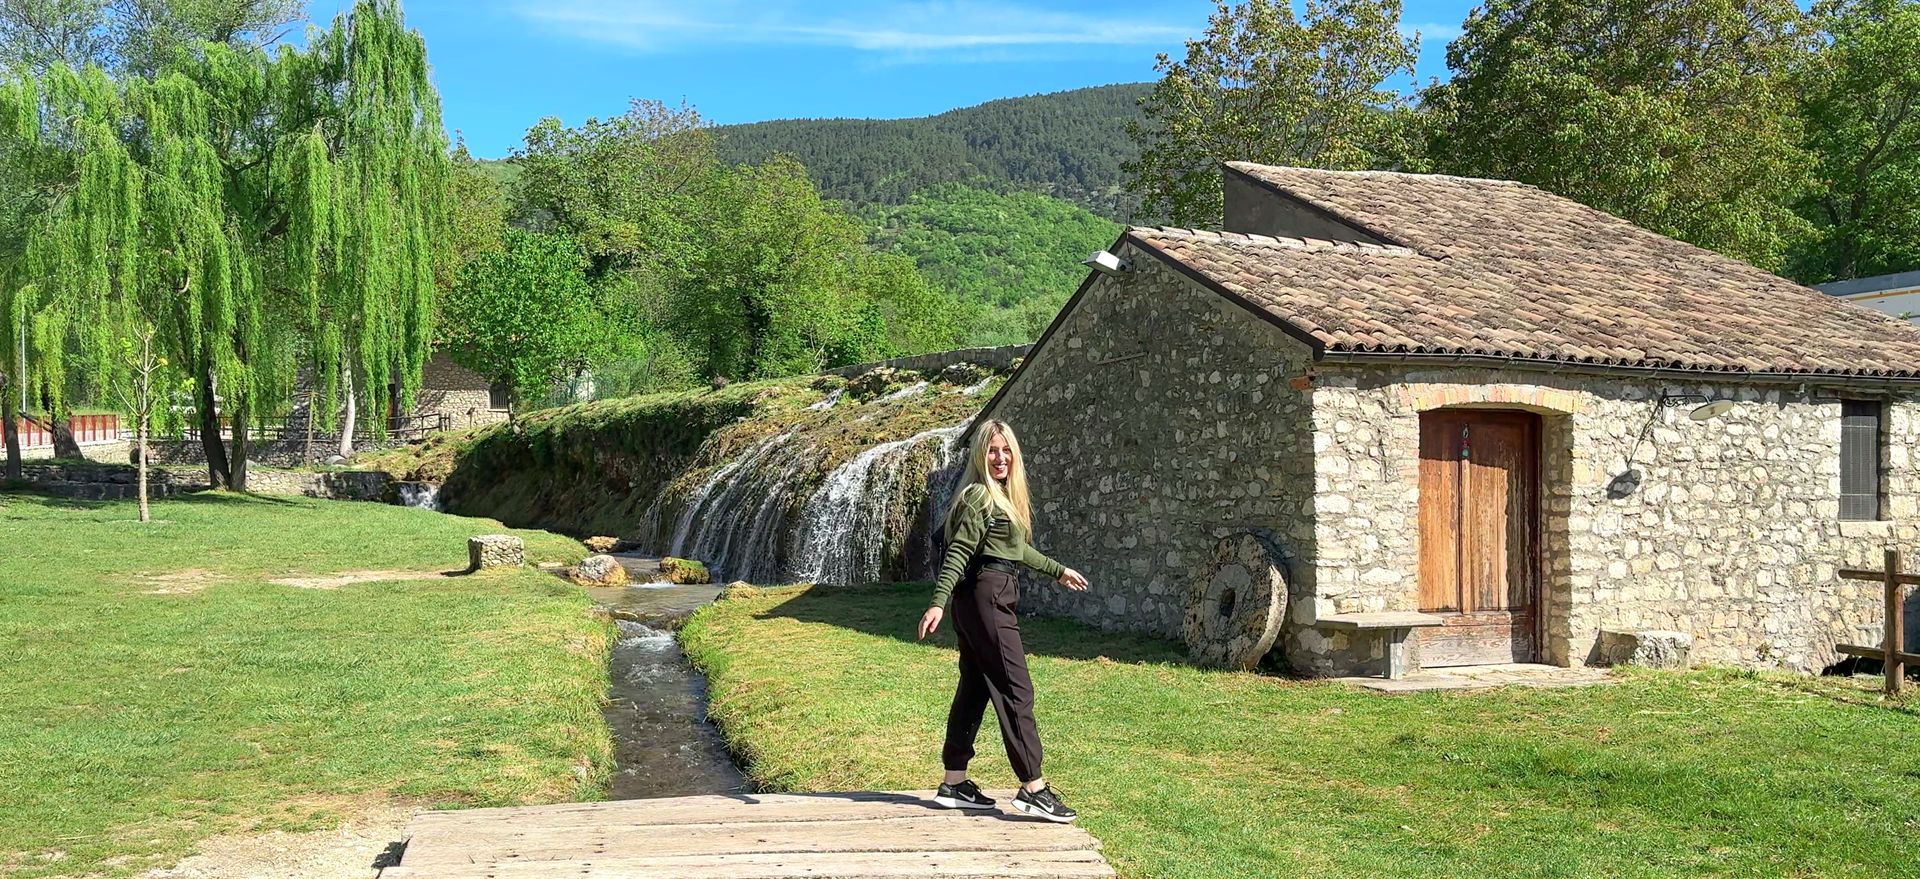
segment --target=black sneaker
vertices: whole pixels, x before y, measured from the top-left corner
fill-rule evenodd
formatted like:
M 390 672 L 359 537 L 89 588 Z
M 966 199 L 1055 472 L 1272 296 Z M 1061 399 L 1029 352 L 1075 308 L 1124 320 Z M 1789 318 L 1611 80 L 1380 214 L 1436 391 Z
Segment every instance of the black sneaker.
M 970 778 L 956 785 L 940 784 L 936 792 L 935 802 L 940 806 L 951 809 L 987 810 L 996 808 L 996 801 L 984 795 Z
M 1048 785 L 1037 792 L 1030 792 L 1023 787 L 1013 799 L 1013 807 L 1023 813 L 1058 823 L 1069 823 L 1077 819 L 1077 812 L 1064 804 Z

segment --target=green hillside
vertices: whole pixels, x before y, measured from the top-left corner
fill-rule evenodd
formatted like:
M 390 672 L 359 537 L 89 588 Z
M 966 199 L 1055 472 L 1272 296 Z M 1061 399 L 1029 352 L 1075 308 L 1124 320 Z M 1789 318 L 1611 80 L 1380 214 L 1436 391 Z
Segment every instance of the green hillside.
M 956 183 L 943 183 L 914 194 L 904 205 L 870 206 L 865 212 L 873 245 L 910 257 L 929 284 L 959 301 L 964 309 L 963 336 L 966 345 L 997 345 L 1029 342 L 1036 338 L 1087 273 L 1080 260 L 1112 243 L 1122 227 L 1074 204 L 1032 192 L 998 193 Z
M 1138 200 L 1122 190 L 1120 164 L 1136 153 L 1125 126 L 1140 115 L 1136 103 L 1152 87 L 1145 83 L 1111 85 L 994 101 L 927 117 L 892 120 L 832 119 L 791 119 L 719 127 L 722 157 L 731 162 L 760 162 L 777 152 L 791 154 L 809 169 L 824 195 L 854 204 L 902 204 L 922 189 L 939 183 L 962 182 L 994 190 L 1027 190 L 1058 196 L 1111 219 L 1125 220 Z

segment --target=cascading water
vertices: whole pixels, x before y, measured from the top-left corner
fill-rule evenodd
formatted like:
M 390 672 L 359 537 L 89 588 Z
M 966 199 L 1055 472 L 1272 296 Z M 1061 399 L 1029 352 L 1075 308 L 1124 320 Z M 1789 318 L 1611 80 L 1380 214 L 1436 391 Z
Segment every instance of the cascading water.
M 676 520 L 671 540 L 656 541 L 670 555 L 700 559 L 719 578 L 765 583 L 806 581 L 832 583 L 868 582 L 893 574 L 914 574 L 892 563 L 904 540 L 926 537 L 914 529 L 922 503 L 947 497 L 955 448 L 971 420 L 866 448 L 811 485 L 804 475 L 818 470 L 827 449 L 796 439 L 793 431 L 765 438 L 714 471 L 703 483 L 689 492 Z M 902 553 L 909 559 L 924 559 L 925 553 Z
M 932 482 L 937 485 L 952 467 L 955 445 L 971 421 L 922 433 L 906 439 L 881 444 L 866 450 L 832 472 L 808 501 L 798 539 L 799 545 L 790 580 L 849 584 L 879 577 L 886 554 L 890 523 L 914 519 L 912 511 L 904 510 L 901 495 L 902 463 L 918 445 L 936 443 Z M 946 492 L 928 490 L 929 509 L 944 509 L 937 496 Z
M 401 505 L 436 511 L 443 509 L 438 497 L 439 486 L 433 483 L 421 482 L 401 482 L 396 485 Z

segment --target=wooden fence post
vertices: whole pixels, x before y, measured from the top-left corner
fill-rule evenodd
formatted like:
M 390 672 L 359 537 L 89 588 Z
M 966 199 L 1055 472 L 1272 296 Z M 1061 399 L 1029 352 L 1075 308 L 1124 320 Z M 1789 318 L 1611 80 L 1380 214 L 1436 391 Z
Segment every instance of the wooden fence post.
M 1884 597 L 1886 618 L 1883 637 L 1884 667 L 1887 693 L 1896 695 L 1900 693 L 1904 685 L 1905 664 L 1903 660 L 1904 642 L 1904 633 L 1902 600 L 1904 589 L 1900 581 L 1900 558 L 1898 550 L 1889 547 L 1885 552 L 1885 564 Z

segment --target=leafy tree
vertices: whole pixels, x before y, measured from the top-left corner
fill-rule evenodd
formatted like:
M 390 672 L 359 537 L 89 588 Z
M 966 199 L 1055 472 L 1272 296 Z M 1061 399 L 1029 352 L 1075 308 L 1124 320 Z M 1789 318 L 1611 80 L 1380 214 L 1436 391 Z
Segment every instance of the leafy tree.
M 182 54 L 196 54 L 201 43 L 213 42 L 244 46 L 266 46 L 280 41 L 303 16 L 305 0 L 0 0 L 0 65 L 43 71 L 56 63 L 78 68 L 91 64 L 134 75 L 153 75 Z
M 14 377 L 59 398 L 69 347 L 84 353 L 104 375 L 114 331 L 126 321 L 104 319 L 116 302 L 156 326 L 165 357 L 194 380 L 199 423 L 214 484 L 245 488 L 249 423 L 289 403 L 297 364 L 305 361 L 331 395 L 343 382 L 369 402 L 384 397 L 390 383 L 409 404 L 430 342 L 436 258 L 444 238 L 447 147 L 419 36 L 406 30 L 396 3 L 364 0 L 302 49 L 277 52 L 210 42 L 155 75 L 110 78 L 97 67 L 79 73 L 59 63 L 38 74 L 22 70 L 0 96 L 5 151 L 36 185 L 19 248 L 0 252 L 12 338 L 26 338 L 24 365 Z M 222 438 L 223 409 L 233 429 L 232 459 Z
M 870 239 L 876 246 L 910 259 L 929 285 L 955 300 L 962 324 L 960 344 L 972 347 L 1032 342 L 1086 276 L 1081 260 L 1112 243 L 1122 227 L 1068 202 L 1035 193 L 997 193 L 960 184 L 941 184 L 913 196 L 904 206 L 870 208 L 866 213 Z
M 528 131 L 524 146 L 511 160 L 520 170 L 519 222 L 541 231 L 563 231 L 575 236 L 590 259 L 590 275 L 597 281 L 611 272 L 685 264 L 679 259 L 693 239 L 693 227 L 702 211 L 700 203 L 719 168 L 708 128 L 693 108 L 635 99 L 624 115 L 604 120 L 591 118 L 577 128 L 568 128 L 552 117 L 541 121 Z
M 578 375 L 611 354 L 615 335 L 606 329 L 612 322 L 586 279 L 586 256 L 570 236 L 508 230 L 501 250 L 476 253 L 464 266 L 459 281 L 447 295 L 443 333 L 447 350 L 456 362 L 494 380 L 506 380 L 511 390 L 515 411 L 528 399 L 542 399 L 557 384 Z
M 725 166 L 716 158 L 709 130 L 692 109 L 637 100 L 624 116 L 565 129 L 552 119 L 536 125 L 512 163 L 520 169 L 518 221 L 545 231 L 573 236 L 588 259 L 587 276 L 619 319 L 612 326 L 640 363 L 607 364 L 608 388 L 649 386 L 668 377 L 750 378 L 809 371 L 830 362 L 940 345 L 953 337 L 950 309 L 902 262 L 877 259 L 865 245 L 858 221 L 822 199 L 803 166 L 780 156 L 758 165 Z
M 1438 115 L 1429 155 L 1437 171 L 1526 181 L 1647 227 L 1767 267 L 1777 267 L 1788 244 L 1804 227 L 1788 207 L 1804 186 L 1807 157 L 1800 147 L 1789 74 L 1805 51 L 1799 11 L 1790 0 L 1704 0 L 1682 3 L 1630 0 L 1491 0 L 1468 16 L 1463 34 L 1447 48 L 1452 80 L 1426 90 L 1424 104 Z
M 1808 283 L 1920 269 L 1920 4 L 1910 0 L 1840 0 L 1816 5 L 1814 13 L 1826 37 L 1825 45 L 1796 76 L 1799 112 L 1813 159 L 1814 185 L 1799 205 L 1800 213 L 1814 225 L 1815 233 L 1794 249 L 1788 273 Z
M 1164 75 L 1142 103 L 1143 119 L 1129 127 L 1140 157 L 1124 165 L 1131 187 L 1143 196 L 1143 213 L 1168 216 L 1175 224 L 1217 226 L 1222 214 L 1219 163 L 1236 160 L 1326 168 L 1367 168 L 1376 164 L 1376 151 L 1394 136 L 1392 109 L 1404 106 L 1405 98 L 1384 83 L 1395 74 L 1412 75 L 1419 41 L 1400 36 L 1400 0 L 1307 0 L 1302 17 L 1284 0 L 1250 0 L 1237 6 L 1220 0 L 1204 35 L 1188 42 L 1184 60 L 1161 54 L 1156 69 Z
M 443 288 L 451 287 L 456 281 L 463 266 L 480 254 L 500 251 L 504 248 L 511 202 L 507 185 L 489 163 L 475 161 L 463 142 L 456 144 L 452 154 L 448 190 L 450 216 L 448 256 L 437 268 L 441 274 Z

